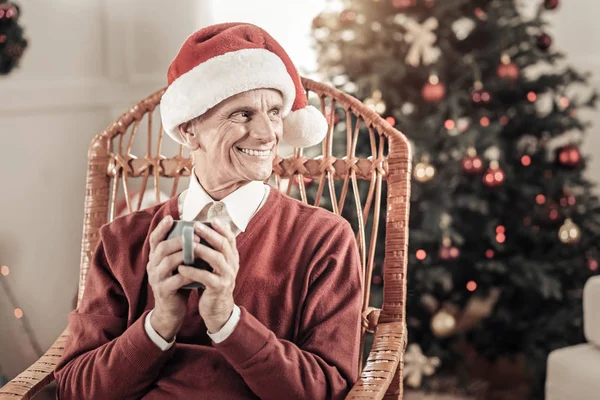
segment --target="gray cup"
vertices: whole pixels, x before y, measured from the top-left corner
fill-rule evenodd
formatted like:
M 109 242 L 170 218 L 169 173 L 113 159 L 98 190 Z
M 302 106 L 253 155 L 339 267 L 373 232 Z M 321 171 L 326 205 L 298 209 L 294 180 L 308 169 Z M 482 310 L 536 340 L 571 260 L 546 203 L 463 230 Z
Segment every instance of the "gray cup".
M 169 239 L 181 236 L 182 240 L 183 262 L 184 265 L 207 270 L 211 272 L 213 270 L 207 262 L 200 258 L 196 259 L 194 256 L 194 221 L 174 220 L 172 229 L 171 229 L 166 238 Z M 196 282 L 194 282 L 182 287 L 182 289 L 203 289 L 205 288 L 203 284 Z M 203 239 L 201 243 L 210 247 Z M 210 226 L 209 222 L 204 224 Z

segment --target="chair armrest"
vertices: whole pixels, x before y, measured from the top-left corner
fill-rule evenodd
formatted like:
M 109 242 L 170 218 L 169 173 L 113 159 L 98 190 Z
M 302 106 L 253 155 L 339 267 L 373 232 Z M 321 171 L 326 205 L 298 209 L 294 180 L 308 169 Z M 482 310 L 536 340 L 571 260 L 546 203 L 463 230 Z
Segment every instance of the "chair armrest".
M 366 363 L 360 377 L 345 399 L 382 399 L 386 393 L 397 373 L 402 361 L 407 339 L 406 331 L 402 323 L 398 322 L 391 322 L 387 323 L 379 323 L 376 330 L 373 344 Z M 398 382 L 399 388 L 402 382 Z
M 46 353 L 25 371 L 20 374 L 0 389 L 0 400 L 30 399 L 54 380 L 54 370 L 58 362 L 62 357 L 65 343 L 69 333 L 69 328 L 67 327 Z

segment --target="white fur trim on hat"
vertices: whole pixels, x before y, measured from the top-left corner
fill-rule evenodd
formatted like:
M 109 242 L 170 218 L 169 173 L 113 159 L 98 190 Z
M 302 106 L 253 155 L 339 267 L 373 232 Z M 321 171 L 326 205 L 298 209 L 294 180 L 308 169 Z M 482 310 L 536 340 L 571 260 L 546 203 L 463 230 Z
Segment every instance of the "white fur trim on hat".
M 313 146 L 321 142 L 326 136 L 328 128 L 327 120 L 319 110 L 310 105 L 295 111 L 291 111 L 288 116 L 284 119 L 283 140 L 292 146 L 301 148 Z
M 160 107 L 161 116 L 164 129 L 176 142 L 183 143 L 177 126 L 199 116 L 222 101 L 234 95 L 250 90 L 262 88 L 270 88 L 278 90 L 282 93 L 283 103 L 282 115 L 285 117 L 290 111 L 294 102 L 296 94 L 294 83 L 283 62 L 278 56 L 269 50 L 261 49 L 244 49 L 226 53 L 212 58 L 198 65 L 172 82 L 162 97 Z

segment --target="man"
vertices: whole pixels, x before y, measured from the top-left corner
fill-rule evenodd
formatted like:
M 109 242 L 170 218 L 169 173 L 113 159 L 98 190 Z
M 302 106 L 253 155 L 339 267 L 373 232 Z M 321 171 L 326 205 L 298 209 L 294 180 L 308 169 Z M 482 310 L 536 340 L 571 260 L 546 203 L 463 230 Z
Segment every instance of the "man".
M 319 143 L 326 133 L 327 123 L 317 110 L 309 106 L 297 72 L 282 48 L 265 32 L 254 25 L 231 23 L 207 27 L 189 36 L 169 68 L 169 86 L 161 101 L 162 120 L 167 134 L 190 149 L 194 167 L 189 189 L 163 204 L 119 218 L 102 227 L 81 306 L 69 316 L 71 334 L 56 372 L 59 399 L 161 399 L 176 398 L 229 399 L 250 398 L 273 399 L 342 399 L 357 378 L 360 328 L 361 282 L 359 257 L 353 232 L 345 220 L 325 210 L 309 206 L 273 190 L 263 183 L 272 174 L 272 164 L 280 139 L 299 147 Z M 195 256 L 209 262 L 213 272 L 183 266 L 181 238 L 165 239 L 174 219 L 212 221 L 212 228 L 196 222 Z M 204 291 L 180 289 L 191 282 L 203 283 Z M 198 243 L 202 237 L 211 247 Z

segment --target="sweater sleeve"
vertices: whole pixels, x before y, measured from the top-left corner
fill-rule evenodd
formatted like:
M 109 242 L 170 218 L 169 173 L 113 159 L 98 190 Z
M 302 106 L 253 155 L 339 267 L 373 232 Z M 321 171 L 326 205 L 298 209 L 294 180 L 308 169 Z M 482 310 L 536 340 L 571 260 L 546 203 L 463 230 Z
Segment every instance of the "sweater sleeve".
M 328 244 L 317 251 L 315 256 L 307 295 L 301 311 L 298 340 L 294 343 L 277 338 L 274 333 L 242 307 L 240 321 L 230 336 L 222 342 L 213 344 L 237 371 L 255 394 L 262 399 L 343 399 L 357 378 L 360 341 L 361 275 L 360 260 L 353 233 L 349 225 L 343 225 L 328 240 Z
M 69 314 L 69 325 L 70 333 L 65 346 L 65 351 L 55 370 L 57 385 L 57 398 L 68 399 L 82 398 L 91 399 L 137 399 L 150 389 L 151 384 L 155 381 L 162 367 L 173 354 L 174 347 L 167 351 L 163 351 L 151 341 L 145 331 L 144 324 L 147 311 L 127 328 L 128 303 L 120 284 L 111 272 L 106 257 L 101 234 L 100 242 L 95 252 L 89 272 L 83 299 L 78 309 Z

